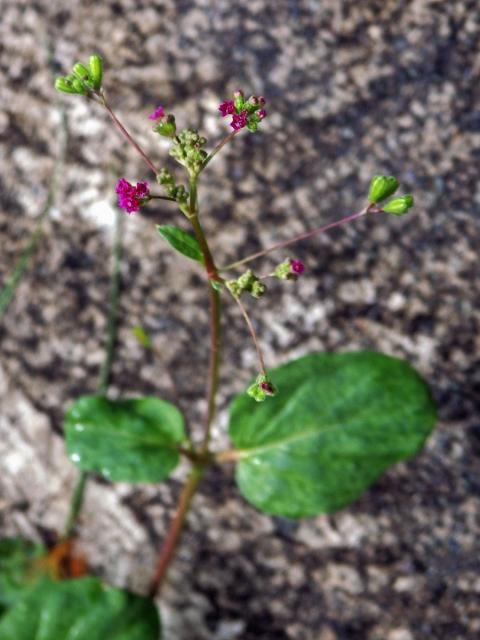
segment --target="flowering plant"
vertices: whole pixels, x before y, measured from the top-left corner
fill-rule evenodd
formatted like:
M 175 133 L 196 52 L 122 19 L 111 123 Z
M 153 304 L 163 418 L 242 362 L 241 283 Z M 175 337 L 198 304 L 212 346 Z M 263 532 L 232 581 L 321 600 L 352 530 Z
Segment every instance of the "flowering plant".
M 210 357 L 204 422 L 200 429 L 189 429 L 181 412 L 173 404 L 152 396 L 112 400 L 107 393 L 115 342 L 116 295 L 112 299 L 106 360 L 98 393 L 76 399 L 65 417 L 66 446 L 70 459 L 80 468 L 63 537 L 50 551 L 18 540 L 3 541 L 4 560 L 0 567 L 0 603 L 5 610 L 0 621 L 0 637 L 5 640 L 38 637 L 53 639 L 84 638 L 157 640 L 160 633 L 160 621 L 152 600 L 164 583 L 193 497 L 211 465 L 234 463 L 237 486 L 245 499 L 266 513 L 292 518 L 300 518 L 334 511 L 351 503 L 393 463 L 410 458 L 420 449 L 433 427 L 436 412 L 426 385 L 406 362 L 374 352 L 308 354 L 272 370 L 267 366 L 246 300 L 267 295 L 267 281 L 272 278 L 293 283 L 305 275 L 305 265 L 293 255 L 284 255 L 273 270 L 262 276 L 250 265 L 270 253 L 279 251 L 332 229 L 368 216 L 380 220 L 384 213 L 402 217 L 413 205 L 412 195 L 393 196 L 400 185 L 394 176 L 374 176 L 364 206 L 356 213 L 288 239 L 224 266 L 218 265 L 202 226 L 197 184 L 213 158 L 244 129 L 255 135 L 266 117 L 265 97 L 246 96 L 239 90 L 218 106 L 221 117 L 231 117 L 231 131 L 208 152 L 206 138 L 194 129 L 177 129 L 176 117 L 159 105 L 149 116 L 154 133 L 170 140 L 170 156 L 186 170 L 184 183 L 166 167 L 158 168 L 116 116 L 103 90 L 103 62 L 94 54 L 87 65 L 75 63 L 72 73 L 55 81 L 58 91 L 82 96 L 104 107 L 116 127 L 149 168 L 161 192 L 157 194 L 147 181 L 132 183 L 122 176 L 116 186 L 119 208 L 132 215 L 162 199 L 178 209 L 181 218 L 186 219 L 191 231 L 173 225 L 158 225 L 158 235 L 185 258 L 197 262 L 204 273 L 210 304 Z M 89 477 L 96 472 L 112 482 L 161 482 L 170 476 L 182 457 L 191 467 L 159 554 L 146 597 L 107 587 L 92 577 L 79 577 L 87 568 L 72 548 Z M 233 301 L 244 319 L 256 350 L 258 366 L 251 384 L 232 401 L 228 433 L 234 446 L 220 451 L 212 439 L 221 352 L 221 299 Z M 138 326 L 135 334 L 144 347 L 151 348 L 150 337 Z

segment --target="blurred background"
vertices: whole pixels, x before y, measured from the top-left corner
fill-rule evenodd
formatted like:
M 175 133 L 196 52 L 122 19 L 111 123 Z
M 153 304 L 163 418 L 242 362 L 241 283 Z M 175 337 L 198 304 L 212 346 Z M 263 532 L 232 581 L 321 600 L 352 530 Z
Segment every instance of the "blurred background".
M 428 380 L 439 406 L 440 423 L 425 449 L 414 461 L 394 467 L 351 507 L 333 515 L 296 522 L 260 515 L 237 494 L 230 468 L 211 469 L 189 517 L 189 525 L 161 602 L 167 640 L 461 640 L 479 638 L 480 440 L 480 279 L 478 270 L 480 122 L 480 9 L 477 1 L 198 0 L 2 1 L 0 31 L 0 283 L 5 282 L 44 210 L 43 232 L 24 278 L 0 322 L 0 534 L 47 540 L 62 527 L 76 471 L 64 453 L 62 426 L 64 409 L 79 395 L 95 391 L 103 355 L 115 210 L 114 185 L 121 175 L 132 181 L 151 178 L 141 160 L 125 144 L 99 107 L 74 96 L 58 96 L 51 79 L 96 51 L 105 58 L 105 88 L 118 115 L 160 165 L 174 166 L 146 116 L 160 103 L 176 115 L 178 125 L 199 127 L 213 145 L 229 130 L 216 107 L 237 88 L 266 97 L 268 116 L 256 136 L 245 131 L 211 163 L 200 189 L 202 216 L 220 264 L 362 208 L 372 174 L 389 172 L 399 178 L 403 192 L 414 192 L 417 205 L 407 217 L 368 217 L 297 246 L 294 256 L 306 262 L 306 274 L 297 284 L 277 282 L 251 310 L 270 367 L 311 351 L 373 349 L 405 358 Z M 173 401 L 172 383 L 180 390 L 182 408 L 196 424 L 204 408 L 207 306 L 202 273 L 165 247 L 151 221 L 181 222 L 167 202 L 124 220 L 120 333 L 111 389 L 113 396 L 152 393 Z M 185 470 L 161 487 L 115 485 L 96 479 L 89 487 L 79 542 L 95 572 L 111 582 L 143 593 Z M 233 394 L 242 391 L 255 371 L 255 352 L 236 307 L 226 303 L 220 406 L 215 432 L 221 446 L 226 444 L 227 405 Z M 152 336 L 157 354 L 145 351 L 131 333 L 138 323 Z M 258 264 L 265 270 L 288 255 L 280 252 Z

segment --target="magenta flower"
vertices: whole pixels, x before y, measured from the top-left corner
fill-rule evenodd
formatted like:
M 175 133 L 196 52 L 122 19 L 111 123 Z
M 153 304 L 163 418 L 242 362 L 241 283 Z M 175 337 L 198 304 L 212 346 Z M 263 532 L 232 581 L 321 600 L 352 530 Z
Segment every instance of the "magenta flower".
M 235 131 L 237 131 L 243 128 L 247 125 L 248 121 L 248 111 L 244 110 L 238 114 L 234 113 L 230 125 Z
M 148 117 L 150 120 L 156 120 L 160 119 L 164 117 L 165 113 L 163 106 L 159 105 Z
M 234 104 L 233 100 L 227 100 L 222 103 L 218 107 L 223 117 L 234 114 L 235 110 Z
M 275 389 L 272 384 L 268 381 L 264 381 L 259 384 L 261 390 L 266 394 L 271 396 L 275 395 Z
M 143 200 L 149 197 L 149 187 L 147 182 L 137 182 L 136 187 L 123 178 L 121 178 L 116 185 L 116 192 L 118 195 L 118 203 L 120 208 L 125 209 L 129 213 L 133 213 L 138 211 L 143 203 Z
M 257 115 L 260 120 L 266 117 L 266 111 L 263 109 L 262 109 L 257 112 Z
M 290 269 L 291 273 L 298 276 L 298 275 L 302 275 L 304 272 L 305 268 L 304 264 L 300 260 L 296 260 L 292 259 L 290 262 Z

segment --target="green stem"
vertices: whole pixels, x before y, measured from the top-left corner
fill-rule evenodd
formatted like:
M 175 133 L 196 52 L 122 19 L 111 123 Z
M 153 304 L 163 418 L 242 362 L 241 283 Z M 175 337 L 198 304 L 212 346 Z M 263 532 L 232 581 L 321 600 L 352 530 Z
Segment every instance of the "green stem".
M 110 279 L 109 308 L 107 322 L 107 334 L 104 361 L 100 373 L 98 388 L 98 393 L 104 395 L 108 389 L 116 344 L 118 323 L 120 288 L 120 267 L 122 252 L 122 214 L 117 210 L 116 214 L 112 269 Z M 71 498 L 70 508 L 65 527 L 63 538 L 69 540 L 74 534 L 77 522 L 84 503 L 87 483 L 89 476 L 88 472 L 81 470 Z
M 80 471 L 71 499 L 69 514 L 66 523 L 63 538 L 65 540 L 71 539 L 74 533 L 77 521 L 84 501 L 86 485 L 88 478 L 88 473 L 85 471 Z

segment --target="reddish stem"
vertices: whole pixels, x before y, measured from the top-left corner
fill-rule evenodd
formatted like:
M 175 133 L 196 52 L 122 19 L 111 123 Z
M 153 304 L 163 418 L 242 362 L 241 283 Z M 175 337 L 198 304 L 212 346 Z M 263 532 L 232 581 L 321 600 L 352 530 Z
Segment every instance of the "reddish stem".
M 243 259 L 239 260 L 219 269 L 219 271 L 223 271 L 232 269 L 247 263 L 274 251 L 288 246 L 295 243 L 312 237 L 317 234 L 325 232 L 329 230 L 347 223 L 359 218 L 367 213 L 369 209 L 365 208 L 360 211 L 339 220 L 335 221 L 316 229 L 300 234 L 289 240 L 279 242 L 266 249 L 262 250 Z
M 260 373 L 265 376 L 267 376 L 267 374 L 263 356 L 257 336 L 251 320 L 245 307 L 241 301 L 238 297 L 233 296 L 243 315 L 254 343 L 259 363 Z
M 157 560 L 154 576 L 151 582 L 148 594 L 153 598 L 159 591 L 164 582 L 168 568 L 176 550 L 190 504 L 199 484 L 202 475 L 203 469 L 200 465 L 195 465 L 192 470 L 188 479 L 182 490 L 175 515 L 171 523 L 160 553 Z
M 159 172 L 149 157 L 139 144 L 135 140 L 125 127 L 117 117 L 107 102 L 104 96 L 102 94 L 102 103 L 109 115 L 112 120 L 126 139 L 135 149 L 140 155 L 153 173 L 157 176 Z
M 233 138 L 238 132 L 237 130 L 233 131 L 222 139 L 212 151 L 209 155 L 205 160 L 201 168 L 202 171 L 215 156 L 229 141 L 233 139 Z

